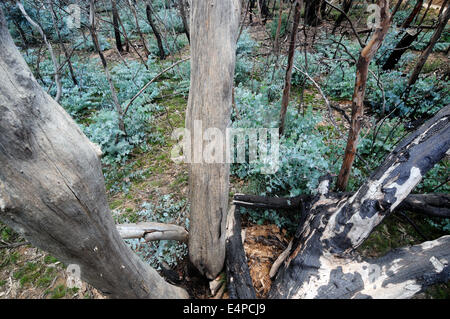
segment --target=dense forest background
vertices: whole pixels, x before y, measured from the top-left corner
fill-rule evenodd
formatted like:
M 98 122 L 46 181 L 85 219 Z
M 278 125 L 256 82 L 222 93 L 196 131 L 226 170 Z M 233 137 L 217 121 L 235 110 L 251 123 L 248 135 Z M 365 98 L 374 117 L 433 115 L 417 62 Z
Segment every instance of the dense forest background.
M 89 1 L 23 0 L 22 11 L 15 1 L 4 1 L 0 5 L 7 19 L 11 35 L 40 85 L 63 106 L 90 140 L 100 146 L 103 153 L 102 161 L 110 208 L 116 223 L 133 223 L 147 221 L 176 224 L 189 229 L 188 166 L 171 160 L 171 151 L 177 141 L 171 137 L 175 129 L 185 127 L 185 114 L 190 85 L 189 1 L 157 0 L 150 1 L 106 0 L 96 1 L 96 23 L 94 29 L 89 23 Z M 286 69 L 292 63 L 284 130 L 280 136 L 280 168 L 275 174 L 265 175 L 260 164 L 231 164 L 230 198 L 239 193 L 283 197 L 291 197 L 314 193 L 323 174 L 339 175 L 350 126 L 351 109 L 360 52 L 373 33 L 367 22 L 371 13 L 366 10 L 371 1 L 317 1 L 318 5 L 303 6 L 293 42 L 292 38 L 296 5 L 288 1 L 249 1 L 243 2 L 236 57 L 231 126 L 238 128 L 278 128 L 286 85 Z M 355 192 L 402 138 L 450 103 L 449 64 L 450 30 L 447 19 L 416 79 L 412 82 L 416 64 L 429 45 L 446 12 L 448 0 L 392 2 L 389 7 L 396 8 L 391 25 L 383 42 L 370 61 L 360 138 L 346 191 Z M 6 225 L 0 224 L 0 298 L 103 298 L 102 294 L 84 282 L 81 288 L 68 288 L 66 267 L 55 258 L 29 244 Z M 245 232 L 245 247 L 254 286 L 259 297 L 265 297 L 270 289 L 269 269 L 295 233 L 299 218 L 297 211 L 241 208 Z M 365 257 L 382 256 L 391 249 L 416 244 L 450 234 L 450 220 L 403 211 L 388 217 L 358 250 Z M 207 282 L 190 269 L 186 243 L 167 240 L 152 242 L 127 238 L 126 243 L 144 260 L 155 268 L 169 281 L 177 283 L 183 278 L 191 283 L 190 293 L 200 298 L 211 298 L 212 294 Z M 428 173 L 413 192 L 422 194 L 450 192 L 448 155 Z M 433 286 L 417 298 L 450 298 L 448 283 Z M 295 51 L 290 62 L 289 53 L 293 43 Z M 222 273 L 218 281 L 226 281 Z M 73 10 L 76 3 L 80 11 Z

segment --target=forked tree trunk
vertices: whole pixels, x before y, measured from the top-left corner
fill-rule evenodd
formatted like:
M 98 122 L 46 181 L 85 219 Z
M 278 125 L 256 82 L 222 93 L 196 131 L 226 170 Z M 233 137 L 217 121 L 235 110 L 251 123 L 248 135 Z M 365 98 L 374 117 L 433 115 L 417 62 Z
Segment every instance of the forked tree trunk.
M 116 229 L 109 210 L 101 165 L 99 148 L 89 141 L 69 115 L 47 94 L 42 90 L 15 46 L 9 34 L 6 21 L 0 8 L 0 69 L 5 80 L 0 82 L 0 220 L 26 238 L 32 245 L 47 251 L 66 264 L 77 264 L 80 268 L 82 278 L 105 294 L 115 298 L 184 298 L 189 297 L 185 291 L 165 282 L 156 271 L 141 261 L 124 243 Z
M 299 25 L 301 13 L 301 4 L 298 0 L 295 5 L 295 9 L 293 27 L 291 32 L 290 41 L 290 45 L 288 55 L 288 63 L 286 72 L 284 89 L 282 98 L 280 116 L 279 136 L 284 135 L 285 125 L 285 119 L 289 102 L 291 86 L 292 72 L 294 62 L 295 50 L 296 44 L 297 32 Z
M 401 141 L 395 149 L 353 196 L 340 197 L 327 192 L 326 187 L 321 187 L 322 191 L 312 200 L 304 203 L 305 208 L 302 212 L 303 222 L 299 227 L 273 284 L 269 297 L 274 298 L 409 298 L 430 285 L 450 280 L 450 236 L 445 236 L 433 241 L 411 247 L 392 251 L 385 256 L 377 259 L 363 260 L 355 251 L 368 237 L 374 228 L 398 207 L 431 168 L 443 158 L 450 148 L 450 104 L 421 127 Z
M 352 100 L 352 110 L 351 125 L 348 137 L 343 163 L 337 181 L 337 189 L 343 191 L 346 189 L 351 170 L 357 150 L 357 145 L 363 117 L 364 107 L 363 103 L 365 95 L 366 86 L 370 62 L 382 43 L 388 31 L 391 20 L 389 10 L 389 0 L 379 0 L 378 4 L 380 8 L 380 24 L 368 44 L 361 51 L 357 64 L 355 87 Z
M 224 137 L 230 120 L 235 62 L 236 43 L 238 35 L 241 6 L 241 0 L 193 0 L 191 10 L 191 80 L 186 121 L 186 128 L 190 130 L 192 137 L 192 154 L 189 179 L 191 208 L 189 236 L 189 253 L 190 259 L 200 272 L 213 280 L 223 268 L 225 253 L 225 231 L 228 209 L 229 179 L 229 165 L 224 157 L 220 158 L 216 157 L 213 163 L 209 163 L 203 157 L 203 151 L 208 144 L 203 139 L 201 133 L 210 128 L 214 129 Z M 222 149 L 215 149 L 216 154 L 226 154 L 225 145 Z M 196 126 L 195 132 L 199 135 L 194 135 L 194 126 Z

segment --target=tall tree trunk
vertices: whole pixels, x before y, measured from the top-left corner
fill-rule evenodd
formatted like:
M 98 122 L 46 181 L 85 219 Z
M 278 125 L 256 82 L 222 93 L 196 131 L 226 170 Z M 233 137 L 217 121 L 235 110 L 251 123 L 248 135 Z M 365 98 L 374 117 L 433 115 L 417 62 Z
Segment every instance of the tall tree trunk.
M 379 0 L 378 3 L 380 7 L 380 25 L 376 30 L 370 41 L 368 43 L 362 50 L 357 63 L 356 78 L 352 102 L 352 112 L 350 132 L 349 133 L 343 163 L 337 181 L 337 190 L 345 190 L 347 186 L 349 177 L 356 153 L 360 130 L 363 118 L 364 108 L 363 102 L 364 100 L 368 73 L 370 62 L 373 57 L 381 45 L 387 33 L 391 22 L 389 8 L 389 0 Z
M 340 13 L 340 14 L 336 20 L 334 27 L 333 26 L 332 34 L 334 34 L 336 30 L 341 24 L 345 18 L 345 14 L 349 14 L 347 13 L 349 12 L 353 2 L 353 0 L 344 0 L 343 3 L 342 9 L 344 13 Z
M 123 52 L 123 48 L 122 44 L 118 18 L 119 16 L 117 9 L 116 0 L 111 0 L 112 10 L 113 24 L 115 39 L 116 46 L 119 52 Z
M 407 248 L 392 251 L 379 259 L 364 260 L 355 251 L 368 237 L 375 227 L 395 210 L 434 165 L 444 158 L 450 147 L 450 104 L 421 127 L 401 141 L 396 148 L 353 196 L 334 197 L 324 186 L 311 202 L 304 202 L 302 214 L 302 221 L 280 267 L 276 278 L 272 285 L 269 297 L 274 298 L 409 298 L 432 284 L 449 281 L 450 277 L 450 236 L 445 236 L 433 241 Z M 320 186 L 329 185 L 329 181 L 323 180 Z
M 278 56 L 280 51 L 279 42 L 280 35 L 282 23 L 282 13 L 283 9 L 282 0 L 279 0 L 279 4 L 280 4 L 278 20 L 275 38 L 274 49 L 276 55 Z
M 0 8 L 0 41 L 2 45 L 0 52 L 0 67 L 6 80 L 0 82 L 0 220 L 22 235 L 33 245 L 50 253 L 67 265 L 74 264 L 79 266 L 82 278 L 105 294 L 115 298 L 188 298 L 187 292 L 165 282 L 156 271 L 140 260 L 124 243 L 116 229 L 109 210 L 100 159 L 101 153 L 98 147 L 90 142 L 63 108 L 41 89 L 9 35 L 3 12 Z
M 95 19 L 95 5 L 94 0 L 90 0 L 90 21 L 89 28 L 94 46 L 96 51 L 100 58 L 107 80 L 109 84 L 112 97 L 116 110 L 118 114 L 119 125 L 119 129 L 126 135 L 126 131 L 123 116 L 123 110 L 117 96 L 115 88 L 110 74 L 108 68 L 107 62 L 101 50 L 97 36 L 96 32 Z
M 17 29 L 21 37 L 24 44 L 25 49 L 28 49 L 29 43 L 29 42 L 24 31 L 20 25 L 15 19 L 13 22 Z
M 57 35 L 59 43 L 61 48 L 64 53 L 64 55 L 67 60 L 70 75 L 74 85 L 78 86 L 78 82 L 76 79 L 71 60 L 70 56 L 64 43 L 61 36 L 58 25 L 58 18 L 55 11 L 53 6 L 53 2 L 50 0 L 49 5 L 51 12 L 54 29 Z
M 422 9 L 423 3 L 425 1 L 421 0 L 417 0 L 415 7 L 413 9 L 409 15 L 404 21 L 401 26 L 402 29 L 405 29 L 409 27 L 409 26 Z
M 288 62 L 285 79 L 285 84 L 282 98 L 280 116 L 280 121 L 279 132 L 280 136 L 284 134 L 285 124 L 285 119 L 289 102 L 291 86 L 292 72 L 294 60 L 297 32 L 299 25 L 301 13 L 301 4 L 298 0 L 295 5 L 294 20 L 293 27 L 291 33 L 290 40 L 290 44 L 288 56 Z
M 255 7 L 256 1 L 258 0 L 249 0 L 249 19 L 250 23 L 253 23 L 253 17 L 254 15 L 253 10 Z
M 179 8 L 181 17 L 183 22 L 184 30 L 185 33 L 190 44 L 190 31 L 188 19 L 188 14 L 186 6 L 185 0 L 179 0 Z
M 47 47 L 51 57 L 54 66 L 55 72 L 54 76 L 55 82 L 57 89 L 56 97 L 55 98 L 56 102 L 59 102 L 62 94 L 62 86 L 61 81 L 59 64 L 54 54 L 53 49 L 44 32 L 37 22 L 32 20 L 25 10 L 21 2 L 20 1 L 16 1 L 17 6 L 25 18 L 31 25 L 34 28 L 39 32 L 43 39 L 43 40 Z
M 267 2 L 267 0 L 259 0 L 259 2 L 258 3 L 261 15 L 263 24 L 266 24 L 267 20 L 268 19 L 270 15 L 270 11 Z
M 214 150 L 219 158 L 212 162 L 203 158 L 203 150 L 208 143 L 203 141 L 202 132 L 209 128 L 219 131 L 224 137 L 230 120 L 232 100 L 232 90 L 234 78 L 236 44 L 238 35 L 241 6 L 241 0 L 192 0 L 191 15 L 191 80 L 186 121 L 186 128 L 192 132 L 192 156 L 190 167 L 190 204 L 189 255 L 192 262 L 200 272 L 213 280 L 223 268 L 225 253 L 225 245 L 227 213 L 229 189 L 229 166 L 224 155 L 227 151 L 217 143 Z
M 128 0 L 128 3 L 134 17 L 135 18 L 136 28 L 141 39 L 141 40 L 144 50 L 146 56 L 150 55 L 149 49 L 148 49 L 145 38 L 140 28 L 139 21 L 137 15 L 136 9 L 134 5 L 131 0 Z
M 407 31 L 402 38 L 398 43 L 384 64 L 382 68 L 384 70 L 393 70 L 396 65 L 405 52 L 408 50 L 411 45 L 417 38 L 421 32 L 421 29 L 417 29 L 413 31 Z
M 448 5 L 448 1 L 445 1 L 443 5 L 445 8 L 441 14 L 439 18 L 438 24 L 434 33 L 431 38 L 429 43 L 426 48 L 422 53 L 419 58 L 408 81 L 408 87 L 412 86 L 416 82 L 421 71 L 425 63 L 429 56 L 432 52 L 434 47 L 441 35 L 446 26 L 448 21 L 450 17 L 450 9 Z
M 126 52 L 129 52 L 130 48 L 130 40 L 128 36 L 125 28 L 121 20 L 120 15 L 117 16 L 117 17 L 119 25 L 121 26 L 123 33 L 125 41 L 125 46 Z M 143 60 L 141 56 L 139 55 L 138 51 L 136 51 L 140 58 Z
M 152 15 L 153 13 L 151 2 L 152 1 L 147 1 L 146 10 L 147 19 L 149 23 L 156 38 L 159 52 L 159 55 L 160 59 L 164 60 L 166 56 L 161 37 L 161 35 L 156 24 L 154 23 Z

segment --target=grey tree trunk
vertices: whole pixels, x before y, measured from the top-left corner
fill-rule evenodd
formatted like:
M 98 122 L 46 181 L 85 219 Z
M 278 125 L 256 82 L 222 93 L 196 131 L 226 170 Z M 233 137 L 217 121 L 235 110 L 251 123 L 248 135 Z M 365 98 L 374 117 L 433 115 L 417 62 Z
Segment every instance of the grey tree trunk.
M 66 264 L 77 264 L 80 268 L 82 278 L 104 293 L 114 298 L 184 298 L 189 297 L 184 290 L 166 283 L 155 270 L 142 262 L 125 244 L 116 229 L 108 207 L 100 159 L 101 152 L 97 146 L 90 142 L 71 118 L 39 85 L 11 39 L 3 13 L 0 8 L 0 67 L 4 80 L 0 82 L 0 220 L 14 229 L 35 246 L 47 251 Z
M 241 0 L 193 0 L 191 8 L 191 80 L 186 121 L 186 128 L 193 132 L 195 124 L 201 123 L 203 131 L 209 128 L 217 128 L 224 137 L 229 124 L 232 101 L 232 91 L 234 75 L 236 43 L 238 34 L 241 5 Z M 202 137 L 197 138 L 192 136 L 193 153 L 192 163 L 190 167 L 190 195 L 191 209 L 189 237 L 189 255 L 192 262 L 200 272 L 213 280 L 223 268 L 225 253 L 225 244 L 229 186 L 229 164 L 225 164 L 225 158 L 221 161 L 210 163 L 204 163 L 202 152 L 199 148 L 203 149 L 206 144 Z M 225 154 L 225 148 L 215 150 L 219 154 Z

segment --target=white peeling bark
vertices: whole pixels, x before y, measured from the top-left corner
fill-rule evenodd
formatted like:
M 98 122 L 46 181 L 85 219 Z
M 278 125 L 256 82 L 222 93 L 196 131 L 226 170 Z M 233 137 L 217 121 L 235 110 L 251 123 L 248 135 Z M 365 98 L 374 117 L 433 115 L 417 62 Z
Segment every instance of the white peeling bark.
M 149 222 L 141 222 L 143 223 L 131 224 L 123 224 L 115 225 L 120 235 L 124 239 L 138 239 L 142 238 L 147 241 L 168 240 L 174 240 L 183 242 L 187 242 L 188 238 L 188 232 L 182 227 L 177 225 Z
M 182 289 L 169 284 L 153 269 L 138 258 L 125 244 L 116 229 L 109 210 L 98 149 L 91 143 L 61 106 L 42 90 L 11 39 L 3 13 L 0 8 L 0 72 L 3 78 L 0 82 L 0 220 L 22 235 L 33 245 L 50 253 L 67 265 L 76 263 L 81 269 L 81 278 L 112 298 L 187 298 L 188 294 Z

